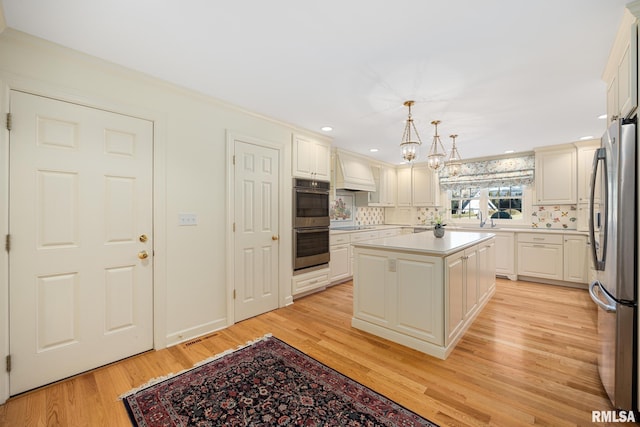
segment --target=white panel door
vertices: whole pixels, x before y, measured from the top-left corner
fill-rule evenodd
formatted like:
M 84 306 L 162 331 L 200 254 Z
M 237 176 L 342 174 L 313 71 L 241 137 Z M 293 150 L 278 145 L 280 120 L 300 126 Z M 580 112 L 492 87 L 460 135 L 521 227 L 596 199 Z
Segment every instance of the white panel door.
M 235 294 L 234 317 L 236 322 L 278 308 L 279 222 L 279 153 L 276 149 L 245 142 L 237 139 L 234 141 L 235 163 L 235 231 L 234 236 Z
M 148 121 L 42 97 L 12 91 L 10 97 L 13 126 L 10 135 L 10 197 L 9 204 L 11 247 L 9 254 L 10 284 L 10 350 L 12 357 L 9 391 L 12 395 L 151 349 L 153 345 L 152 316 L 152 161 L 153 125 Z

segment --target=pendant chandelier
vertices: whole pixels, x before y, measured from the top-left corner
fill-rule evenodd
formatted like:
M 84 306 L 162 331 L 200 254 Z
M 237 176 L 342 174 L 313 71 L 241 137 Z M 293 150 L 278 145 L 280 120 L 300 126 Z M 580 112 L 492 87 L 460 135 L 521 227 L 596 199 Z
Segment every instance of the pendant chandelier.
M 435 120 L 430 123 L 435 126 L 435 132 L 429 154 L 427 157 L 429 167 L 435 171 L 441 170 L 444 166 L 444 159 L 446 155 L 446 152 L 438 134 L 438 124 L 441 124 L 440 120 Z
M 447 162 L 447 167 L 449 172 L 449 176 L 455 177 L 459 175 L 461 170 L 462 164 L 461 158 L 458 152 L 455 141 L 458 135 L 453 133 L 450 137 L 453 141 L 449 159 Z
M 410 163 L 418 157 L 421 141 L 411 115 L 411 107 L 414 103 L 414 101 L 405 101 L 404 105 L 408 107 L 408 115 L 400 147 L 403 160 L 404 160 Z M 412 135 L 412 131 L 415 136 L 414 139 Z

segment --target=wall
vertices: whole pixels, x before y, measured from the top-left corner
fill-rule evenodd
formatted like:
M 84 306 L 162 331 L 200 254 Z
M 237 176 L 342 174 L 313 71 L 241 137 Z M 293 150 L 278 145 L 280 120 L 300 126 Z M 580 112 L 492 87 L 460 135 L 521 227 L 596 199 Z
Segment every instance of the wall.
M 290 150 L 292 132 L 301 133 L 318 138 L 327 138 L 265 117 L 242 110 L 219 101 L 77 52 L 44 41 L 7 28 L 0 36 L 0 113 L 4 116 L 9 107 L 9 90 L 14 88 L 133 115 L 154 121 L 154 210 L 155 266 L 154 271 L 155 301 L 155 346 L 161 347 L 218 329 L 228 325 L 230 300 L 226 273 L 229 265 L 227 241 L 231 221 L 227 216 L 227 184 L 229 173 L 226 136 L 228 131 L 269 141 L 282 147 L 289 163 L 282 165 L 283 181 L 291 188 Z M 0 268 L 0 289 L 2 305 L 0 309 L 0 336 L 3 349 L 7 348 L 8 337 L 7 276 L 7 259 L 4 250 Z M 281 248 L 281 281 L 288 295 L 281 295 L 281 305 L 290 300 L 291 254 L 291 233 L 282 233 Z M 0 132 L 0 152 L 4 172 L 0 173 L 0 197 L 7 207 L 8 194 L 7 175 L 8 131 Z M 178 212 L 196 212 L 200 223 L 194 227 L 178 227 Z M 0 210 L 0 233 L 7 233 L 7 208 Z M 291 228 L 291 215 L 281 215 L 283 228 Z M 291 212 L 290 197 L 284 197 L 283 212 Z

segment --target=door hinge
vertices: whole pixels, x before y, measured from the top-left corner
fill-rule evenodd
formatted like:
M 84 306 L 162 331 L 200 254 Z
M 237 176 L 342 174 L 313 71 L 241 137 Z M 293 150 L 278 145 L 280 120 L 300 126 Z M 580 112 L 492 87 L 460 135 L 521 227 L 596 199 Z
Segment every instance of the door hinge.
M 7 234 L 5 240 L 5 248 L 7 252 L 9 252 L 11 248 L 11 238 L 10 234 Z
M 235 165 L 236 157 L 234 154 L 232 157 L 232 164 Z
M 235 232 L 236 230 L 236 225 L 235 221 L 232 225 L 232 231 Z
M 11 372 L 12 362 L 12 360 L 11 355 L 7 355 L 6 358 L 6 372 Z
M 12 115 L 11 113 L 7 113 L 6 118 L 6 126 L 7 130 L 11 131 L 12 129 Z
M 235 301 L 236 297 L 236 291 L 234 288 L 233 293 L 233 298 Z

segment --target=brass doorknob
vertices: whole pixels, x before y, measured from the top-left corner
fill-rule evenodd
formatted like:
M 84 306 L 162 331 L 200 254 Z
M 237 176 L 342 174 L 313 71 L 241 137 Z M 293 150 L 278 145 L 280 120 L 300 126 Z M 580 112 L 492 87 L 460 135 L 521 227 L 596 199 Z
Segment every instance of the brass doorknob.
M 143 260 L 144 259 L 148 258 L 149 255 L 148 254 L 146 250 L 145 250 L 138 252 L 138 258 Z
M 275 241 L 279 239 L 279 237 L 277 235 L 273 235 L 272 238 L 273 241 Z
M 148 236 L 145 234 L 141 234 L 139 237 L 139 241 L 144 243 L 148 241 Z

